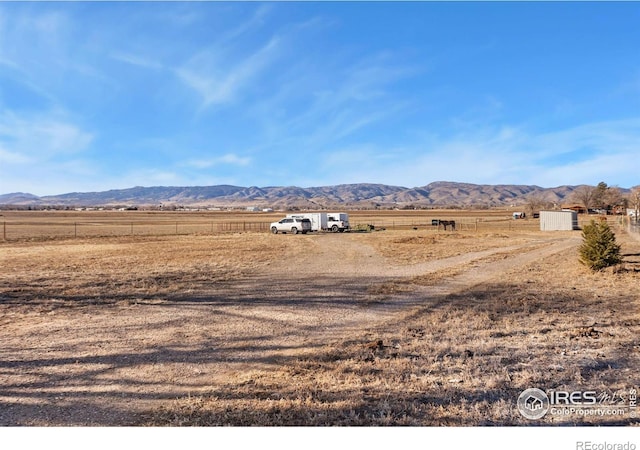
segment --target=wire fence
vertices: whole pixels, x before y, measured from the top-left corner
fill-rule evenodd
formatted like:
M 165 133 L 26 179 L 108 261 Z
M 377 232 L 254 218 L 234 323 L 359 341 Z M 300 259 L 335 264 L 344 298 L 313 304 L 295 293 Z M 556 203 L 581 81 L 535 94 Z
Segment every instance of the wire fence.
M 63 239 L 98 237 L 188 235 L 201 235 L 240 232 L 269 232 L 271 222 L 281 219 L 283 213 L 276 212 L 258 216 L 240 213 L 232 216 L 224 216 L 216 214 L 205 214 L 189 215 L 164 213 L 160 214 L 137 213 L 133 215 L 111 216 L 109 212 L 93 216 L 82 213 L 73 216 L 65 215 L 52 216 L 47 213 L 34 217 L 23 213 L 0 216 L 0 241 Z M 491 213 L 452 211 L 426 212 L 398 212 L 393 214 L 375 211 L 359 212 L 350 213 L 350 222 L 352 231 L 391 230 L 418 230 L 431 233 L 471 233 L 532 232 L 540 230 L 540 220 L 536 218 L 513 219 L 508 212 Z M 634 235 L 640 234 L 640 227 L 633 217 L 619 216 L 614 220 Z M 594 216 L 578 215 L 578 224 L 580 228 L 591 220 Z M 455 230 L 449 225 L 446 230 L 437 222 L 442 221 L 455 221 Z
M 1 230 L 3 240 L 74 238 L 124 236 L 147 236 L 212 234 L 230 232 L 260 232 L 269 230 L 269 222 L 249 222 L 245 221 L 229 222 L 201 222 L 175 221 L 171 222 L 165 221 L 159 222 L 143 221 L 86 222 L 78 221 L 70 222 L 66 221 L 56 222 L 8 222 L 4 221 Z
M 637 234 L 640 233 L 640 224 L 635 218 L 631 217 L 627 217 L 626 220 L 626 228 L 629 233 Z
M 540 230 L 540 223 L 538 219 L 532 220 L 516 220 L 509 218 L 474 218 L 472 217 L 451 219 L 443 216 L 438 219 L 430 217 L 422 218 L 398 220 L 394 219 L 374 220 L 366 224 L 374 225 L 376 229 L 387 229 L 394 230 L 413 229 L 437 232 L 451 231 L 468 232 L 517 231 L 516 230 L 531 231 Z M 446 228 L 440 223 L 444 221 L 451 222 L 455 222 L 455 225 L 448 224 Z M 354 224 L 353 219 L 350 224 L 356 229 L 364 224 Z
M 269 232 L 271 221 L 172 221 L 167 220 L 159 221 L 130 220 L 92 221 L 51 220 L 43 221 L 14 221 L 0 221 L 0 236 L 4 241 L 15 240 L 34 240 L 86 238 L 93 237 L 142 236 L 189 235 L 201 235 L 240 232 Z M 454 230 L 450 225 L 445 231 L 443 225 L 437 226 L 432 218 L 399 218 L 397 219 L 369 220 L 351 220 L 352 231 L 387 230 L 418 230 L 436 233 L 447 232 L 471 232 L 530 231 L 539 230 L 539 220 L 482 219 L 478 218 L 456 218 Z

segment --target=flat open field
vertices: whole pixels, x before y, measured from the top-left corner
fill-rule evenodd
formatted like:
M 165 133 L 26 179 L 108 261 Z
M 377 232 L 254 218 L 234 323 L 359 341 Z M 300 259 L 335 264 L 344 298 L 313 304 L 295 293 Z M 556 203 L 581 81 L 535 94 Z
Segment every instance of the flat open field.
M 148 236 L 199 234 L 217 234 L 227 232 L 268 231 L 270 223 L 284 217 L 285 213 L 281 212 L 265 213 L 261 212 L 195 211 L 190 212 L 120 211 L 0 211 L 0 240 L 41 240 L 95 237 Z M 422 211 L 407 210 L 409 211 L 355 211 L 350 213 L 351 223 L 353 227 L 371 224 L 378 228 L 393 230 L 412 229 L 416 227 L 436 231 L 431 225 L 432 219 L 455 220 L 458 231 L 539 230 L 539 220 L 512 220 L 511 212 L 503 210 L 485 211 L 435 210 Z
M 578 424 L 637 425 L 629 410 L 613 415 L 551 415 L 532 422 L 518 413 L 516 399 L 527 388 L 594 391 L 609 395 L 608 404 L 629 405 L 629 390 L 638 388 L 640 363 L 640 241 L 614 226 L 625 260 L 621 268 L 593 274 L 576 261 L 581 232 L 539 232 L 536 221 L 509 221 L 509 211 L 351 212 L 351 225 L 371 223 L 384 230 L 367 233 L 276 235 L 248 228 L 246 224 L 275 221 L 283 214 L 98 212 L 1 212 L 0 224 L 7 223 L 7 240 L 0 240 L 0 425 L 56 426 L 61 425 L 417 425 L 424 426 Z M 436 231 L 429 223 L 433 217 L 467 224 L 454 232 Z M 123 233 L 83 233 L 83 224 L 109 222 Z M 242 229 L 216 228 L 219 223 L 245 224 Z M 52 227 L 64 229 L 66 234 L 50 232 Z M 170 229 L 159 233 L 158 223 Z

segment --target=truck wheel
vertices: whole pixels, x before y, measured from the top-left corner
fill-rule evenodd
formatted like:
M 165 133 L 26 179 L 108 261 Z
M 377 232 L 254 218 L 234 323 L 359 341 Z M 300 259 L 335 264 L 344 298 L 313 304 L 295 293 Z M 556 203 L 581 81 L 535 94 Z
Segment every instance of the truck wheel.
M 295 227 L 294 226 L 291 230 L 292 235 L 293 234 L 297 234 L 298 232 L 297 228 Z
M 277 234 L 278 232 L 277 228 L 275 226 L 271 228 L 271 232 L 274 234 Z
M 335 233 L 336 231 L 337 233 L 339 229 L 337 225 L 333 225 L 331 229 L 333 233 L 334 232 Z

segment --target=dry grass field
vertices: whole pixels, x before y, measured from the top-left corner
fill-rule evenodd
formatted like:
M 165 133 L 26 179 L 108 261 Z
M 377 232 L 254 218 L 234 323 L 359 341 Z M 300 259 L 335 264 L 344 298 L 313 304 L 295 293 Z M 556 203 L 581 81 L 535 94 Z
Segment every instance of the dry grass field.
M 0 211 L 0 240 L 28 240 L 32 241 L 58 239 L 97 237 L 151 236 L 168 235 L 218 234 L 224 232 L 267 231 L 270 222 L 281 219 L 285 213 L 281 212 L 262 213 L 237 211 L 176 211 L 172 212 L 138 211 Z M 396 211 L 355 211 L 350 213 L 352 226 L 356 227 L 371 224 L 379 229 L 404 230 L 419 228 L 432 230 L 431 219 L 455 220 L 459 231 L 490 232 L 525 230 L 535 230 L 539 228 L 536 220 L 512 221 L 509 211 L 499 210 L 486 211 L 434 210 L 422 211 L 418 210 Z
M 0 222 L 32 224 L 29 234 L 14 234 L 0 244 L 0 425 L 64 426 L 364 425 L 469 426 L 498 425 L 633 425 L 639 422 L 628 414 L 613 416 L 546 416 L 536 422 L 523 418 L 515 406 L 523 389 L 589 390 L 611 394 L 614 400 L 637 387 L 640 364 L 640 241 L 614 227 L 624 255 L 623 266 L 594 275 L 576 261 L 580 232 L 539 232 L 536 221 L 508 221 L 509 212 L 353 212 L 351 223 L 371 223 L 386 230 L 367 233 L 277 235 L 256 231 L 212 231 L 209 224 L 229 218 L 205 214 L 133 216 L 84 213 L 3 213 Z M 46 235 L 47 227 L 108 220 L 125 228 L 127 222 L 203 223 L 202 229 L 154 234 Z M 427 225 L 436 217 L 468 223 L 468 228 L 447 233 Z M 260 216 L 266 223 L 282 216 L 276 213 Z M 237 224 L 254 219 L 233 217 Z

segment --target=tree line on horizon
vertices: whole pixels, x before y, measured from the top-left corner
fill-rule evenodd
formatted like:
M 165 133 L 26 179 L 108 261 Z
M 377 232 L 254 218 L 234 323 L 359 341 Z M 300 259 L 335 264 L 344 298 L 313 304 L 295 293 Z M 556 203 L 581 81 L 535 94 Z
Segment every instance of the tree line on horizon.
M 621 213 L 625 215 L 628 208 L 634 210 L 634 215 L 637 222 L 640 208 L 640 185 L 632 189 L 626 196 L 618 186 L 609 186 L 606 182 L 602 181 L 595 186 L 587 185 L 578 186 L 569 197 L 569 201 L 581 206 L 588 213 L 595 210 L 602 213 L 609 214 Z M 535 194 L 528 197 L 526 205 L 531 213 L 546 208 L 558 207 L 540 195 Z

